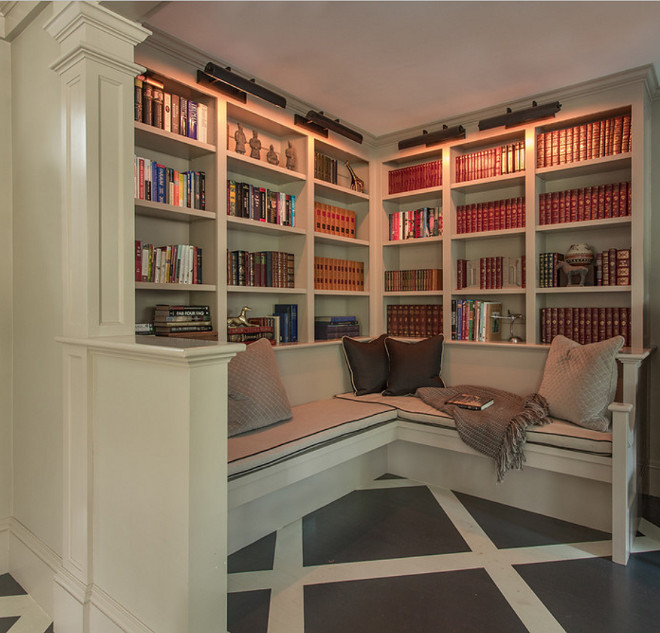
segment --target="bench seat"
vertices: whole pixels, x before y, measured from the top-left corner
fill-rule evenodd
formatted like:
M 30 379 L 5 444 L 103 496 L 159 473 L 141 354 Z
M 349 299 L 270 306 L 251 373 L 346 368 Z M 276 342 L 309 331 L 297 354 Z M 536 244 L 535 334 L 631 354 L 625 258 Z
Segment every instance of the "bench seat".
M 612 432 L 604 432 L 587 429 L 563 420 L 551 418 L 552 422 L 546 425 L 530 427 L 527 431 L 527 443 L 552 447 L 584 453 L 612 457 Z M 353 401 L 386 405 L 396 408 L 398 419 L 424 424 L 428 424 L 454 430 L 456 429 L 455 423 L 452 417 L 432 407 L 415 396 L 384 396 L 380 394 L 370 394 L 363 396 L 356 396 L 351 393 L 337 395 L 336 398 Z

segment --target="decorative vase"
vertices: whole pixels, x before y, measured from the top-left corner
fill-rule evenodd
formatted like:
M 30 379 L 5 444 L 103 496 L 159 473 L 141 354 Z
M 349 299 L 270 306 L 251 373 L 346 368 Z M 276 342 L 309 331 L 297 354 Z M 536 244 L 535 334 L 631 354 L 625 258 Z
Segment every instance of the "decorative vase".
M 589 245 L 585 243 L 572 244 L 565 256 L 565 261 L 574 266 L 581 266 L 590 264 L 594 260 L 594 255 Z

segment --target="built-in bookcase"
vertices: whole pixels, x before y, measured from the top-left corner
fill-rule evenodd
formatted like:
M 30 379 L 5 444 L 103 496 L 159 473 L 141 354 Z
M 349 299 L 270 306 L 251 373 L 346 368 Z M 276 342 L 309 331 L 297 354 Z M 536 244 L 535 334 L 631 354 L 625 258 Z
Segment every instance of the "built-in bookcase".
M 205 143 L 135 122 L 135 153 L 178 170 L 204 170 L 206 178 L 206 209 L 183 209 L 149 201 L 136 200 L 136 240 L 157 244 L 194 244 L 203 248 L 203 284 L 194 287 L 136 281 L 136 322 L 150 321 L 153 308 L 157 303 L 210 305 L 214 324 L 222 341 L 226 337 L 225 317 L 238 314 L 243 306 L 250 306 L 249 316 L 271 315 L 276 304 L 298 305 L 298 343 L 314 343 L 314 316 L 355 315 L 361 323 L 361 333 L 368 336 L 372 287 L 371 253 L 369 160 L 357 145 L 318 137 L 293 124 L 293 115 L 260 103 L 238 103 L 196 83 L 193 76 L 177 70 L 171 80 L 157 62 L 150 75 L 165 84 L 167 90 L 208 105 L 208 135 Z M 254 262 L 254 253 L 284 253 L 293 258 L 291 288 L 252 284 L 249 271 L 241 271 L 242 286 L 237 284 L 235 261 Z M 330 258 L 359 263 L 365 274 L 361 289 L 323 289 L 315 287 L 315 258 Z M 315 211 L 318 205 L 348 212 L 353 218 L 352 233 L 338 231 L 334 234 L 315 230 Z M 315 155 L 322 154 L 334 167 L 333 178 L 324 179 L 315 171 Z M 362 190 L 352 188 L 351 168 L 363 184 Z
M 643 233 L 644 215 L 643 147 L 635 147 L 633 112 L 635 108 L 629 104 L 608 105 L 604 100 L 602 107 L 567 109 L 546 123 L 532 123 L 509 130 L 502 128 L 484 132 L 468 132 L 466 138 L 441 144 L 434 153 L 443 158 L 443 184 L 432 191 L 421 186 L 393 194 L 390 187 L 393 172 L 428 161 L 434 148 L 410 149 L 386 158 L 382 164 L 380 231 L 383 269 L 443 267 L 443 291 L 401 297 L 398 293 L 383 293 L 382 322 L 385 328 L 388 304 L 438 301 L 443 307 L 446 340 L 451 340 L 452 307 L 462 300 L 501 302 L 504 314 L 523 314 L 523 325 L 515 327 L 528 344 L 541 344 L 548 308 L 588 308 L 628 309 L 631 323 L 629 344 L 642 347 L 644 267 Z M 630 285 L 543 288 L 539 279 L 539 254 L 550 252 L 566 253 L 573 244 L 587 243 L 595 254 L 611 249 L 631 249 Z M 443 237 L 392 241 L 390 217 L 399 211 L 432 204 L 441 206 L 443 213 Z M 518 267 L 518 278 L 505 277 L 504 284 L 487 283 L 478 274 L 498 262 Z M 466 261 L 472 266 L 472 274 L 464 280 Z M 510 329 L 505 325 L 502 331 L 506 341 Z M 594 198 L 594 209 L 584 212 Z M 565 205 L 560 218 L 559 201 Z M 524 281 L 519 278 L 521 267 L 524 271 Z
M 205 104 L 208 108 L 207 143 L 135 120 L 135 155 L 181 173 L 192 171 L 205 173 L 205 202 L 202 209 L 174 203 L 170 195 L 169 202 L 140 199 L 139 189 L 135 197 L 135 240 L 144 244 L 150 244 L 156 247 L 170 245 L 191 245 L 201 249 L 202 283 L 191 284 L 162 281 L 144 281 L 136 279 L 136 322 L 149 322 L 153 320 L 153 307 L 157 304 L 210 304 L 213 320 L 217 321 L 217 305 L 215 298 L 220 280 L 217 267 L 218 255 L 217 231 L 218 191 L 215 177 L 218 155 L 216 143 L 215 112 L 215 100 L 183 83 L 173 81 L 162 75 L 152 74 L 153 78 L 162 83 L 166 92 Z M 136 172 L 136 180 L 140 181 L 140 174 Z M 136 249 L 136 260 L 139 255 Z

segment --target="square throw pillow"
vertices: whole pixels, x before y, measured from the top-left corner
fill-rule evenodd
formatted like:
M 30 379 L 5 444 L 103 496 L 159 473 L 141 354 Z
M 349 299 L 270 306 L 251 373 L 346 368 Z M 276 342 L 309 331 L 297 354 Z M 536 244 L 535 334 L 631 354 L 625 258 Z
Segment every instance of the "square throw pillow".
M 440 334 L 415 343 L 399 341 L 388 336 L 385 340 L 385 345 L 389 359 L 389 371 L 386 388 L 383 395 L 402 395 L 413 394 L 419 387 L 445 387 L 444 383 L 440 376 L 444 336 Z
M 618 336 L 596 343 L 582 345 L 559 334 L 552 341 L 546 362 L 541 385 L 538 393 L 547 399 L 550 416 L 567 420 L 586 428 L 607 432 L 611 421 L 608 407 L 615 397 L 617 382 L 617 367 L 615 357 L 625 342 L 622 336 Z
M 387 335 L 383 334 L 377 338 L 369 341 L 360 341 L 347 337 L 342 337 L 342 344 L 351 379 L 353 391 L 357 396 L 373 393 L 381 392 L 386 388 L 389 366 L 389 361 L 384 342 Z
M 285 389 L 280 377 L 275 355 L 270 342 L 266 339 L 259 339 L 231 359 L 228 366 L 228 417 L 229 437 L 291 419 L 292 411 Z

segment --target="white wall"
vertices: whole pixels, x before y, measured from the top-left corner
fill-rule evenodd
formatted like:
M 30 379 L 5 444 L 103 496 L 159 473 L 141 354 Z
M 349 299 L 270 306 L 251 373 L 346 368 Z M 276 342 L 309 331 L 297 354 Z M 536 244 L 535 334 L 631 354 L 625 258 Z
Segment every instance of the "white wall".
M 12 467 L 11 450 L 11 401 L 12 325 L 12 208 L 11 185 L 11 58 L 9 42 L 0 41 L 0 164 L 4 165 L 0 171 L 0 189 L 3 193 L 0 205 L 0 520 L 11 516 L 11 471 Z M 4 570 L 0 562 L 0 573 Z
M 49 5 L 12 43 L 12 80 L 13 100 L 12 127 L 14 138 L 21 138 L 13 147 L 14 223 L 13 256 L 13 301 L 14 329 L 13 396 L 14 418 L 13 442 L 14 484 L 14 517 L 57 553 L 61 552 L 62 514 L 62 453 L 61 350 L 54 338 L 62 333 L 61 227 L 61 153 L 60 84 L 58 75 L 47 67 L 59 56 L 59 46 L 42 28 L 53 12 Z
M 650 493 L 656 496 L 660 496 L 660 391 L 658 387 L 660 383 L 660 328 L 660 251 L 657 247 L 660 242 L 660 100 L 656 100 L 653 104 L 652 137 L 651 192 L 651 260 L 649 285 L 650 291 L 650 303 L 649 307 L 650 321 L 650 343 L 655 346 L 656 350 L 650 359 L 650 372 L 649 389 L 650 393 L 649 436 L 649 457 Z

